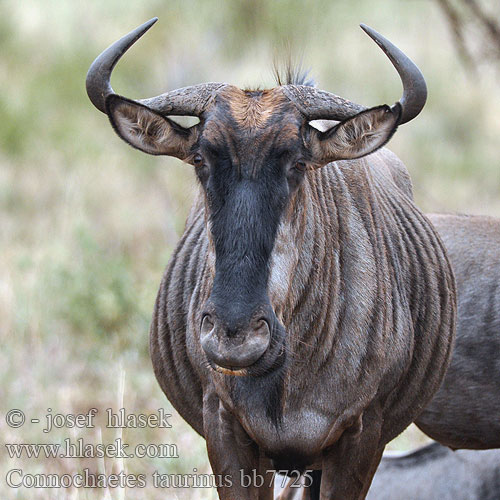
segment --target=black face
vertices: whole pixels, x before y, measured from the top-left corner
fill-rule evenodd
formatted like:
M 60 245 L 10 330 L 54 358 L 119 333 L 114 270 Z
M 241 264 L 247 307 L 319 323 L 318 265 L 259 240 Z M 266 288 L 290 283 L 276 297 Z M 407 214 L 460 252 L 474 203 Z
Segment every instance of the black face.
M 267 291 L 270 258 L 280 220 L 293 192 L 297 189 L 305 173 L 308 154 L 302 139 L 300 118 L 291 105 L 284 102 L 274 108 L 272 113 L 265 107 L 265 113 L 260 112 L 260 100 L 267 97 L 259 92 L 245 94 L 241 92 L 239 103 L 232 94 L 226 102 L 221 95 L 211 114 L 206 118 L 192 157 L 196 172 L 206 194 L 209 228 L 215 251 L 216 271 L 211 294 L 203 312 L 201 331 L 202 344 L 210 362 L 231 372 L 246 370 L 260 361 L 254 368 L 261 370 L 276 362 L 272 355 L 283 331 L 270 304 Z

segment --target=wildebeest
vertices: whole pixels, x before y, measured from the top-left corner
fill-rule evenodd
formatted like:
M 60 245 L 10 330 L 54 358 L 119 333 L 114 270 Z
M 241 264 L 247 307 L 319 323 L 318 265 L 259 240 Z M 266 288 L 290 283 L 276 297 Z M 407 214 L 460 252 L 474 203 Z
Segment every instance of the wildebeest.
M 500 496 L 500 450 L 478 451 L 465 450 L 453 451 L 437 443 L 432 443 L 416 450 L 405 454 L 390 452 L 384 455 L 375 475 L 366 500 L 498 500 Z M 304 489 L 293 487 L 293 480 L 289 480 L 282 489 L 283 477 L 277 477 L 275 491 L 277 500 L 304 500 Z
M 497 500 L 500 496 L 500 450 L 477 451 L 465 450 L 453 451 L 437 443 L 432 443 L 422 448 L 402 456 L 384 456 L 377 471 L 367 496 L 367 500 Z
M 470 448 L 475 449 L 500 448 L 500 220 L 490 217 L 434 214 L 429 216 L 445 244 L 455 273 L 458 296 L 458 314 L 456 342 L 450 366 L 440 389 L 416 421 L 417 425 L 433 439 L 453 448 Z
M 112 68 L 127 49 L 156 21 L 152 19 L 109 47 L 94 61 L 87 76 L 87 93 L 96 107 L 107 114 L 116 133 L 132 146 L 150 154 L 175 156 L 194 166 L 200 188 L 182 236 L 161 283 L 152 321 L 150 350 L 157 379 L 172 404 L 196 431 L 205 437 L 213 473 L 224 480 L 217 487 L 221 500 L 270 499 L 273 493 L 268 469 L 300 470 L 322 468 L 321 498 L 350 500 L 364 498 L 386 443 L 410 424 L 439 387 L 448 364 L 453 341 L 456 304 L 454 279 L 443 245 L 429 221 L 413 204 L 409 175 L 399 159 L 383 147 L 399 125 L 417 116 L 426 101 L 426 86 L 420 71 L 400 50 L 368 27 L 363 28 L 384 50 L 400 74 L 404 86 L 403 98 L 392 107 L 384 105 L 368 109 L 329 93 L 294 81 L 268 90 L 242 90 L 229 84 L 209 83 L 172 91 L 154 98 L 135 101 L 116 95 L 109 84 Z M 195 115 L 200 123 L 185 129 L 170 119 L 168 115 Z M 325 131 L 317 130 L 308 123 L 318 119 L 340 121 Z

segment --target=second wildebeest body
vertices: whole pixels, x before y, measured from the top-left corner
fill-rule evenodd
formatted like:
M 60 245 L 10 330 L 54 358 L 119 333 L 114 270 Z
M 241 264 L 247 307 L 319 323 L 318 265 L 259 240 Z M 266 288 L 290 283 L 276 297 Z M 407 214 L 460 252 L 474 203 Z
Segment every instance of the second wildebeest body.
M 500 500 L 500 450 L 477 451 L 467 450 L 453 451 L 437 443 L 433 443 L 404 456 L 384 456 L 377 471 L 367 496 L 367 500 Z
M 403 454 L 391 452 L 384 455 L 375 475 L 366 499 L 368 500 L 500 500 L 500 450 L 477 451 L 467 450 L 453 451 L 437 443 L 432 443 L 412 452 Z M 310 498 L 302 487 L 296 488 L 291 485 L 301 484 L 290 479 L 284 484 L 286 480 L 283 476 L 277 476 L 275 484 L 275 499 L 280 500 L 302 500 Z
M 453 275 L 443 246 L 431 223 L 413 203 L 409 176 L 403 164 L 387 149 L 378 149 L 388 141 L 399 124 L 411 120 L 423 108 L 426 92 L 422 75 L 413 63 L 388 41 L 368 28 L 364 28 L 386 51 L 403 79 L 404 97 L 393 106 L 365 108 L 328 93 L 293 82 L 268 90 L 246 91 L 227 84 L 206 84 L 173 91 L 149 100 L 134 101 L 115 95 L 109 83 L 111 70 L 125 50 L 152 25 L 152 21 L 138 28 L 103 52 L 92 65 L 87 78 L 88 95 L 99 110 L 107 113 L 116 132 L 128 143 L 147 153 L 173 155 L 194 166 L 200 186 L 183 234 L 162 280 L 151 325 L 151 355 L 158 382 L 176 409 L 206 440 L 209 458 L 215 475 L 221 479 L 218 489 L 221 500 L 264 500 L 272 497 L 272 485 L 261 486 L 261 476 L 269 480 L 268 469 L 303 470 L 310 467 L 322 468 L 321 498 L 355 500 L 364 498 L 386 443 L 401 432 L 427 404 L 441 383 L 450 357 L 454 334 L 456 301 Z M 195 114 L 201 122 L 186 130 L 168 118 L 172 114 Z M 316 119 L 341 121 L 322 133 L 308 123 Z
M 457 336 L 451 363 L 440 389 L 416 421 L 417 425 L 433 439 L 453 448 L 487 449 L 500 447 L 500 220 L 490 217 L 431 214 L 429 218 L 435 226 L 446 246 L 457 281 L 458 306 Z

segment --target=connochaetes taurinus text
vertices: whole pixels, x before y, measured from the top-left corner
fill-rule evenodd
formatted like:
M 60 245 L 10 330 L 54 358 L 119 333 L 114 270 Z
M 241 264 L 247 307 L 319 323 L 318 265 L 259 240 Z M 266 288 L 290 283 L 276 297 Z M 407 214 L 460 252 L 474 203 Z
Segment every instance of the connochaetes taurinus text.
M 367 109 L 329 93 L 293 81 L 269 90 L 242 90 L 229 84 L 211 83 L 176 90 L 151 99 L 133 101 L 115 94 L 109 83 L 111 71 L 122 54 L 153 24 L 152 20 L 115 43 L 96 59 L 87 76 L 87 93 L 96 107 L 107 114 L 117 134 L 131 145 L 150 154 L 175 156 L 194 166 L 200 189 L 187 221 L 186 228 L 161 283 L 151 328 L 151 354 L 157 379 L 177 411 L 205 438 L 214 474 L 233 480 L 217 488 L 221 499 L 272 499 L 272 485 L 242 484 L 240 477 L 268 477 L 269 468 L 287 469 L 322 468 L 321 498 L 348 500 L 364 498 L 386 443 L 402 431 L 418 414 L 437 390 L 447 367 L 454 334 L 455 300 L 454 279 L 443 247 L 431 224 L 413 204 L 410 179 L 403 164 L 389 150 L 381 149 L 398 127 L 418 114 L 426 101 L 426 86 L 420 71 L 400 50 L 368 27 L 363 29 L 383 48 L 400 74 L 404 88 L 403 98 L 394 105 Z M 197 115 L 201 123 L 186 129 L 169 119 L 168 115 Z M 323 132 L 308 123 L 317 119 L 340 121 Z

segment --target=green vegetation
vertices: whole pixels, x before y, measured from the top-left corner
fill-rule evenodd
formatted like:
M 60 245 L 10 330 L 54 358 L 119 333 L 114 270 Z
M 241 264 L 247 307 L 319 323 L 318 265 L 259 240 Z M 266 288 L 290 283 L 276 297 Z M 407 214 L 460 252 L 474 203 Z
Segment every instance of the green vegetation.
M 84 413 L 94 406 L 101 412 L 124 405 L 129 412 L 149 413 L 161 408 L 172 410 L 155 380 L 148 354 L 148 326 L 161 275 L 179 235 L 196 188 L 191 168 L 174 159 L 149 157 L 127 147 L 113 133 L 105 116 L 97 112 L 87 99 L 84 88 L 85 74 L 94 57 L 112 41 L 152 16 L 161 20 L 127 55 L 114 74 L 113 84 L 117 91 L 131 97 L 143 97 L 202 81 L 225 81 L 248 87 L 273 86 L 272 59 L 289 48 L 325 89 L 366 104 L 391 103 L 400 95 L 399 79 L 387 60 L 357 26 L 362 21 L 376 28 L 404 49 L 420 65 L 429 83 L 429 102 L 420 118 L 400 130 L 390 145 L 411 170 L 418 202 L 425 211 L 457 211 L 500 215 L 500 176 L 498 142 L 500 134 L 500 91 L 493 68 L 481 65 L 480 77 L 469 77 L 460 64 L 441 13 L 430 0 L 372 2 L 339 0 L 301 1 L 296 0 L 170 1 L 151 0 L 127 4 L 117 1 L 4 0 L 0 4 L 0 240 L 0 401 L 0 434 L 2 442 L 60 442 L 67 437 L 82 437 L 90 442 L 112 442 L 116 435 L 109 429 L 61 430 L 44 435 L 41 425 L 26 423 L 22 430 L 6 427 L 3 414 L 11 408 L 21 408 L 29 418 L 43 418 L 49 407 L 60 413 Z M 19 498 L 20 492 L 5 486 L 5 472 L 18 466 L 28 472 L 76 473 L 84 468 L 151 474 L 155 470 L 166 473 L 208 472 L 204 442 L 175 414 L 172 429 L 127 429 L 122 437 L 129 443 L 177 443 L 181 459 L 86 460 L 82 459 L 9 459 L 3 447 L 0 456 L 0 490 L 2 499 Z M 165 498 L 165 493 L 148 485 L 147 493 L 138 489 L 109 491 L 106 498 Z M 54 490 L 49 498 L 103 499 L 103 492 Z M 175 499 L 215 499 L 212 490 L 178 490 Z M 22 490 L 22 498 L 47 498 L 45 490 Z M 393 446 L 407 448 L 421 437 L 405 435 Z

